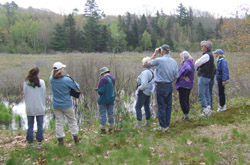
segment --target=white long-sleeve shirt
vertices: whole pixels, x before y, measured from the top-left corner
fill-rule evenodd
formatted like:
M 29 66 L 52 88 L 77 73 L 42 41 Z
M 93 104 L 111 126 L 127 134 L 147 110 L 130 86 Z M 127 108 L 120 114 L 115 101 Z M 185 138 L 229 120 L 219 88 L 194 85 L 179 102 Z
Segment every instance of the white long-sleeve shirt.
M 205 54 L 202 56 L 197 60 L 196 59 L 195 66 L 196 69 L 202 65 L 209 61 L 210 58 L 208 54 Z

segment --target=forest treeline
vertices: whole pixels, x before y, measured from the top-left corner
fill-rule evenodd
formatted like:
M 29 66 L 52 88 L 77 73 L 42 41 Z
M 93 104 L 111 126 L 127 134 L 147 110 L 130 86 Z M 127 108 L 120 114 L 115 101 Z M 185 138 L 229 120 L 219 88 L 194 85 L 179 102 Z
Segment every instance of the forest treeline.
M 182 3 L 177 6 L 176 14 L 167 15 L 162 11 L 158 11 L 153 15 L 138 15 L 127 12 L 126 14 L 117 16 L 105 16 L 104 12 L 100 10 L 95 0 L 88 0 L 84 5 L 84 14 L 79 14 L 79 9 L 74 9 L 71 14 L 65 15 L 57 14 L 47 10 L 29 8 L 27 9 L 19 8 L 17 4 L 13 1 L 10 3 L 0 4 L 0 52 L 13 53 L 45 53 L 57 51 L 64 52 L 112 52 L 135 51 L 141 52 L 153 49 L 165 43 L 170 44 L 172 51 L 180 51 L 185 50 L 194 51 L 198 51 L 200 41 L 205 40 L 211 40 L 216 48 L 220 47 L 227 51 L 234 52 L 249 52 L 250 35 L 249 31 L 250 23 L 250 18 L 249 9 L 245 8 L 239 9 L 240 11 L 230 18 L 216 18 L 208 12 L 205 12 L 185 7 Z M 237 15 L 239 12 L 245 14 L 242 16 Z

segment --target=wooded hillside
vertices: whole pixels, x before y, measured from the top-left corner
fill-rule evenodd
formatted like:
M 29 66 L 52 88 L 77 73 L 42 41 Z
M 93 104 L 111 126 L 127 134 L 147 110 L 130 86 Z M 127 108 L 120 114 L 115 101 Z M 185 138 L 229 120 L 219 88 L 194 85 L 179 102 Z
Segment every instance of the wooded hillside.
M 212 40 L 214 44 L 214 48 L 223 48 L 224 50 L 236 52 L 245 52 L 249 51 L 250 36 L 249 32 L 250 20 L 249 9 L 243 8 L 230 18 L 216 18 L 208 12 L 199 11 L 179 4 L 176 11 L 176 14 L 168 15 L 161 11 L 157 11 L 154 15 L 138 15 L 127 12 L 125 15 L 113 16 L 105 16 L 104 12 L 99 10 L 98 6 L 94 0 L 88 0 L 85 5 L 84 14 L 78 14 L 78 10 L 74 9 L 70 15 L 62 15 L 54 13 L 50 11 L 30 8 L 27 9 L 19 8 L 15 2 L 0 4 L 0 52 L 15 53 L 44 53 L 56 51 L 67 52 L 79 51 L 82 52 L 112 52 L 135 51 L 140 52 L 153 49 L 165 43 L 170 44 L 172 51 L 180 51 L 184 50 L 195 51 L 199 50 L 199 43 L 203 40 Z

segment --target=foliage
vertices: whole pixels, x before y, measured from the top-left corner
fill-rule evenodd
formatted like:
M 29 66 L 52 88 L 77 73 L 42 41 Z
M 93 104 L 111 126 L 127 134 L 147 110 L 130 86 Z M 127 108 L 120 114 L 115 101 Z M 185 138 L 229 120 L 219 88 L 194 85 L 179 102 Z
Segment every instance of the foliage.
M 8 126 L 12 121 L 12 109 L 11 107 L 7 107 L 3 104 L 1 102 L 0 107 L 0 123 L 1 125 L 5 125 Z
M 78 9 L 74 9 L 72 13 L 64 16 L 46 11 L 33 9 L 21 9 L 14 2 L 1 5 L 0 10 L 0 52 L 17 53 L 46 53 L 51 50 L 54 51 L 71 52 L 75 51 L 88 52 L 110 52 L 133 51 L 149 50 L 153 49 L 161 44 L 166 43 L 170 45 L 172 51 L 192 50 L 196 51 L 200 48 L 195 46 L 202 40 L 213 40 L 215 45 L 229 51 L 249 51 L 249 36 L 248 32 L 249 20 L 249 13 L 247 7 L 239 10 L 245 12 L 243 16 L 237 16 L 230 18 L 215 18 L 211 13 L 191 9 L 191 7 L 187 8 L 181 3 L 177 6 L 176 14 L 167 15 L 162 11 L 156 11 L 155 15 L 140 15 L 132 14 L 128 12 L 122 16 L 106 16 L 99 8 L 95 0 L 88 0 L 85 4 L 84 15 L 77 14 Z M 151 36 L 150 42 L 145 42 L 143 35 L 145 31 Z M 145 43 L 151 43 L 153 45 L 145 48 Z M 118 26 L 118 29 L 113 27 Z

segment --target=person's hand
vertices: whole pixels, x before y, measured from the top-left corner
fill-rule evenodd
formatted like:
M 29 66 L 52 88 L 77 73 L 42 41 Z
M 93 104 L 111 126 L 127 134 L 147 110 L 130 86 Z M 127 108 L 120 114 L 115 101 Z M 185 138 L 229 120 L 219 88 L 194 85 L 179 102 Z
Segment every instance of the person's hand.
M 227 81 L 223 81 L 222 84 L 222 86 L 225 86 L 227 83 Z
M 185 76 L 184 75 L 183 79 L 188 82 L 190 81 L 189 77 Z

